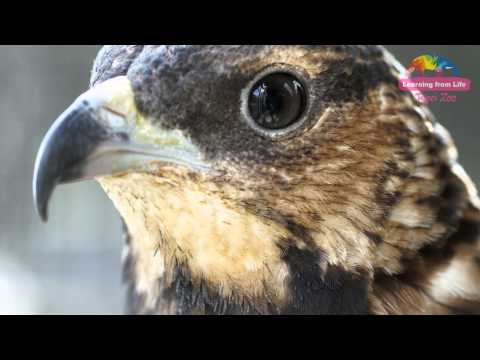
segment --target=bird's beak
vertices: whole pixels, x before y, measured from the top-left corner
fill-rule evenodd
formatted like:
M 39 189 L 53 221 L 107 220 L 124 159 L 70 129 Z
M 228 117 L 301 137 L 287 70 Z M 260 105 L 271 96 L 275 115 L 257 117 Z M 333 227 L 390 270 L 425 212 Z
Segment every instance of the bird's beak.
M 130 82 L 124 75 L 106 81 L 94 87 L 79 97 L 53 124 L 43 139 L 36 158 L 33 181 L 33 191 L 35 204 L 40 217 L 46 222 L 48 202 L 55 187 L 59 184 L 95 178 L 144 168 L 153 161 L 185 165 L 196 170 L 208 169 L 208 165 L 203 161 L 199 150 L 178 130 L 166 130 L 153 125 L 139 113 L 135 104 L 134 95 Z

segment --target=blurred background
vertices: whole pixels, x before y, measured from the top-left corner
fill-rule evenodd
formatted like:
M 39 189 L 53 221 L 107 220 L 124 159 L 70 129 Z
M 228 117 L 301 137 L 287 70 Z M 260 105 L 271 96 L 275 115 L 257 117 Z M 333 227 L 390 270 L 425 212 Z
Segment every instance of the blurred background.
M 55 191 L 50 206 L 50 221 L 46 224 L 41 223 L 33 208 L 31 184 L 35 156 L 43 136 L 53 121 L 81 93 L 87 90 L 91 66 L 100 46 L 0 46 L 0 280 L 0 314 L 122 314 L 124 307 L 124 287 L 121 281 L 121 222 L 115 209 L 98 185 L 94 182 L 80 183 L 73 186 L 61 186 Z M 412 58 L 425 53 L 434 53 L 451 60 L 459 68 L 461 76 L 472 79 L 472 92 L 460 93 L 456 104 L 433 104 L 431 108 L 439 121 L 449 129 L 459 147 L 460 161 L 476 183 L 480 185 L 480 166 L 478 162 L 478 137 L 480 126 L 477 116 L 480 109 L 480 91 L 476 84 L 480 81 L 480 46 L 399 45 L 386 47 L 406 66 Z

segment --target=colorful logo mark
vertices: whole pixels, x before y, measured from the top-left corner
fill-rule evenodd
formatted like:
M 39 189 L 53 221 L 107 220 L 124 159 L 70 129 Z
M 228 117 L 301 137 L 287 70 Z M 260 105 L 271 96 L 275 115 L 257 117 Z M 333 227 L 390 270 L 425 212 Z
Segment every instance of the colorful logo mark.
M 449 60 L 445 58 L 437 56 L 427 55 L 421 55 L 412 60 L 407 70 L 411 74 L 416 71 L 421 73 L 423 77 L 426 71 L 432 71 L 439 75 L 443 75 L 443 71 L 451 71 L 454 76 L 458 76 L 459 75 L 457 67 Z
M 447 92 L 452 92 L 469 91 L 471 86 L 471 81 L 466 78 L 459 77 L 459 71 L 456 65 L 448 59 L 435 55 L 424 54 L 417 57 L 412 60 L 407 68 L 407 77 L 399 79 L 399 86 L 401 90 L 407 91 L 411 91 L 419 101 L 424 103 L 437 102 L 456 102 L 457 98 L 456 95 L 451 95 Z M 440 92 L 440 94 L 433 94 L 425 95 L 421 92 Z

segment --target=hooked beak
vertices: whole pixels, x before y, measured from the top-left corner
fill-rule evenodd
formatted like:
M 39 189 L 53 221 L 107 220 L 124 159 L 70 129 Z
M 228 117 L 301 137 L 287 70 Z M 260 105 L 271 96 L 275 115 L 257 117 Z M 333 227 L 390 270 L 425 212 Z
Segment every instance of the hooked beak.
M 43 221 L 47 221 L 47 211 L 49 199 L 55 187 L 59 184 L 92 179 L 97 177 L 144 169 L 152 162 L 161 162 L 185 165 L 195 170 L 206 170 L 209 166 L 202 159 L 200 151 L 178 130 L 167 130 L 155 126 L 141 115 L 136 107 L 131 83 L 124 75 L 101 83 L 80 96 L 53 124 L 43 139 L 36 158 L 33 180 L 33 194 L 37 212 Z

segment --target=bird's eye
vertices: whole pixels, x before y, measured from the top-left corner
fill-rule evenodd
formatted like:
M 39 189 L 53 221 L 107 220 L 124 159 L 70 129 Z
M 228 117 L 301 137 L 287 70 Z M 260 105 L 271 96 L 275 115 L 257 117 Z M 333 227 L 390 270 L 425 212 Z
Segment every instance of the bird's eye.
M 303 85 L 297 78 L 288 73 L 272 73 L 257 81 L 251 89 L 248 99 L 248 110 L 251 117 L 259 127 L 269 130 L 277 130 L 284 129 L 292 125 L 301 118 L 306 108 L 306 93 Z

